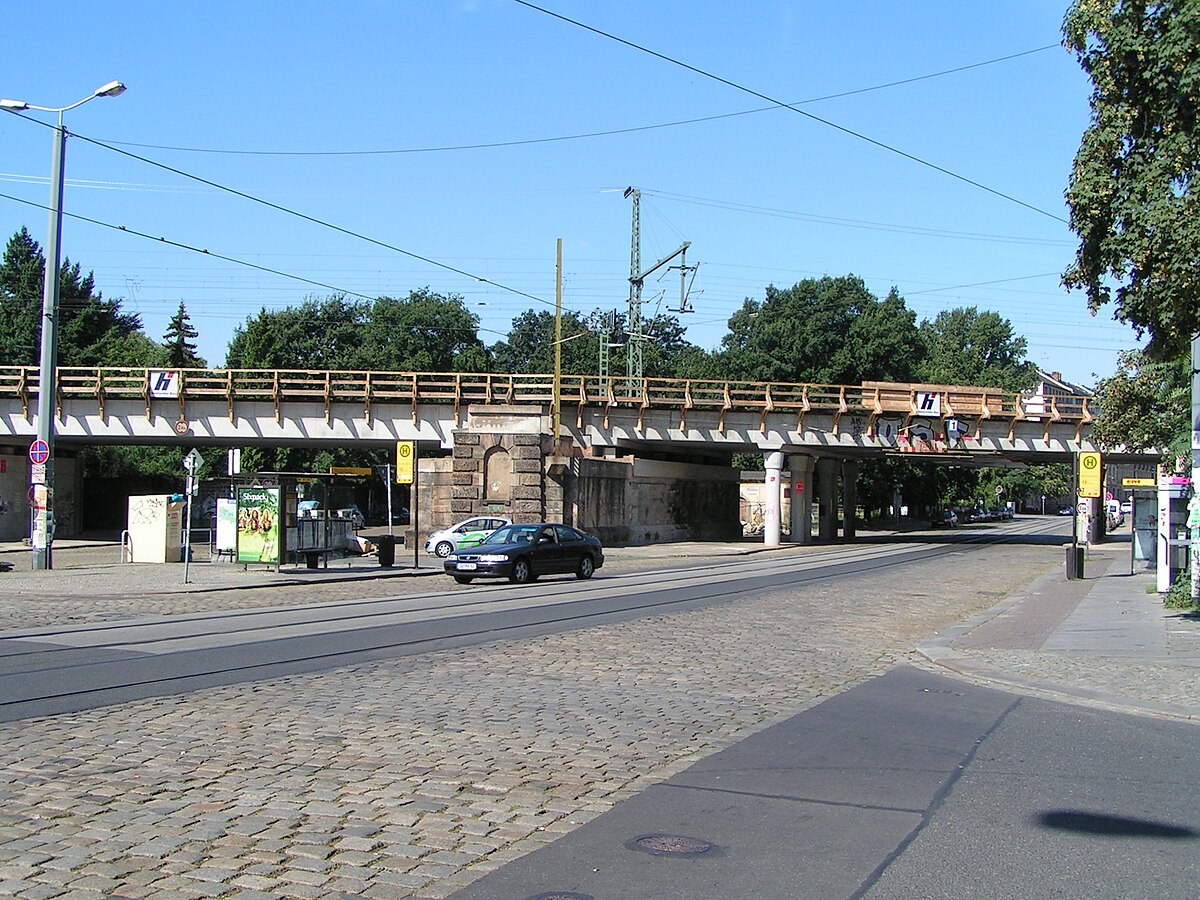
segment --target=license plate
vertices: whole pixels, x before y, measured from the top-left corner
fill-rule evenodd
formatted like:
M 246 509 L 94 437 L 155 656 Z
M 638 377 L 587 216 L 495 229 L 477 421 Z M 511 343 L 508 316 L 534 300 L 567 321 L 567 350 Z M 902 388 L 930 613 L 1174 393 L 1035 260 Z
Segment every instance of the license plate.
M 469 571 L 477 569 L 477 564 L 473 562 L 459 562 L 457 565 L 457 570 L 462 571 Z

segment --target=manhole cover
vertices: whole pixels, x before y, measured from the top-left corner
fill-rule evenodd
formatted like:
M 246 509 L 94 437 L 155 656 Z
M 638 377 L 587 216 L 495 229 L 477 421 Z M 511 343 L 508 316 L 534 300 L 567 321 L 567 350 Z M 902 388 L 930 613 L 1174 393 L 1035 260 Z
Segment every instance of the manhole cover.
M 700 839 L 686 836 L 663 834 L 652 834 L 635 838 L 632 842 L 632 848 L 656 855 L 691 856 L 698 856 L 709 852 L 713 848 L 710 843 Z

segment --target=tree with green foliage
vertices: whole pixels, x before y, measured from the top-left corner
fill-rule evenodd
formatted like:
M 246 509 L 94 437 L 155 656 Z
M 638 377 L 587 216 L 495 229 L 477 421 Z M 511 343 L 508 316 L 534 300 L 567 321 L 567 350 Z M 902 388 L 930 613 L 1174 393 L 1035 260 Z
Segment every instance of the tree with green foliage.
M 1074 264 L 1063 275 L 1065 285 L 1084 289 L 1093 312 L 1115 300 L 1115 317 L 1150 335 L 1149 354 L 1160 361 L 1181 355 L 1200 328 L 1200 108 L 1200 1 L 1184 0 L 1074 0 L 1064 20 L 1064 39 L 1092 81 L 1091 123 L 1083 135 L 1066 195 L 1072 229 L 1081 239 Z
M 307 299 L 299 306 L 275 310 L 261 309 L 256 317 L 250 318 L 236 328 L 227 350 L 226 365 L 230 368 L 270 368 L 315 370 L 364 368 L 362 350 L 365 341 L 369 307 L 368 303 L 351 301 L 340 294 L 323 300 Z
M 768 382 L 808 382 L 824 384 L 851 384 L 867 380 L 911 380 L 922 352 L 914 315 L 894 288 L 882 301 L 869 292 L 860 278 L 851 276 L 807 279 L 786 290 L 768 286 L 763 302 L 748 300 L 729 320 L 729 333 L 723 338 L 719 366 L 732 378 Z
M 58 333 L 58 364 L 64 366 L 134 365 L 153 364 L 161 359 L 160 347 L 144 335 L 139 315 L 122 312 L 120 300 L 106 300 L 96 291 L 92 272 L 84 275 L 80 265 L 67 259 L 61 264 Z M 38 365 L 40 357 L 40 339 L 43 285 L 46 261 L 40 246 L 23 227 L 8 242 L 0 269 L 0 365 Z
M 933 320 L 922 320 L 919 330 L 925 353 L 917 368 L 917 378 L 923 382 L 934 384 L 997 387 L 1012 391 L 1028 390 L 1034 386 L 1037 374 L 1036 366 L 1024 359 L 1027 347 L 1026 338 L 1015 336 L 1011 322 L 994 312 L 980 312 L 975 306 L 941 311 Z
M 199 334 L 191 322 L 184 304 L 181 300 L 177 312 L 171 319 L 163 336 L 163 341 L 169 354 L 167 364 L 173 368 L 206 368 L 206 362 L 196 354 L 197 348 L 194 340 Z
M 40 326 L 41 322 L 44 261 L 40 248 L 26 229 L 22 228 L 8 242 L 0 269 L 0 365 L 36 365 L 39 357 Z
M 506 340 L 495 343 L 490 349 L 493 371 L 505 373 L 552 373 L 554 369 L 556 331 L 555 314 L 549 311 L 527 310 L 514 318 Z M 595 374 L 598 364 L 598 335 L 579 314 L 566 310 L 561 317 L 561 373 L 566 374 Z
M 1168 449 L 1172 455 L 1185 455 L 1190 451 L 1191 435 L 1190 408 L 1191 374 L 1190 356 L 1181 356 L 1167 362 L 1156 362 L 1141 350 L 1120 353 L 1116 374 L 1097 383 L 1096 399 L 1100 412 L 1093 434 L 1097 444 L 1106 449 L 1121 447 L 1132 451 Z
M 437 372 L 460 371 L 488 371 L 487 352 L 478 336 L 479 318 L 467 309 L 460 295 L 440 295 L 427 288 L 410 291 L 406 298 L 381 297 L 371 304 L 367 317 L 365 338 L 358 368 L 397 371 Z
M 686 331 L 676 314 L 659 314 L 644 325 L 644 332 L 649 339 L 643 350 L 643 372 L 646 377 L 665 378 L 681 377 L 681 367 L 689 366 L 699 348 L 686 340 Z

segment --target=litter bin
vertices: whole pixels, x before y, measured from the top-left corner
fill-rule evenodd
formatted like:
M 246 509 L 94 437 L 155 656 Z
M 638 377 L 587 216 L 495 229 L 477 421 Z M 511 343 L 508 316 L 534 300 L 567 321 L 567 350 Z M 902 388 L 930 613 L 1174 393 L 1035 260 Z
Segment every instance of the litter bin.
M 1066 578 L 1070 580 L 1084 579 L 1084 547 L 1076 546 L 1067 546 L 1065 566 L 1066 570 Z
M 392 567 L 395 562 L 395 554 L 396 538 L 392 535 L 381 535 L 373 539 L 378 548 L 378 559 L 380 567 Z

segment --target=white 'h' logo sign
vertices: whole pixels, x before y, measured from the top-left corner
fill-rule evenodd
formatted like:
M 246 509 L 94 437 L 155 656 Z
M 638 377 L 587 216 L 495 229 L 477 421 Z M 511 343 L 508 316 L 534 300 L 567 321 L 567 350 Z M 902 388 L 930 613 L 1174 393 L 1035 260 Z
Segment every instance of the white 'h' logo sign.
M 180 380 L 178 371 L 170 370 L 149 370 L 148 375 L 150 397 L 158 399 L 176 399 L 179 395 Z
M 936 392 L 917 392 L 917 412 L 921 415 L 940 417 L 941 413 L 941 408 L 940 393 Z

